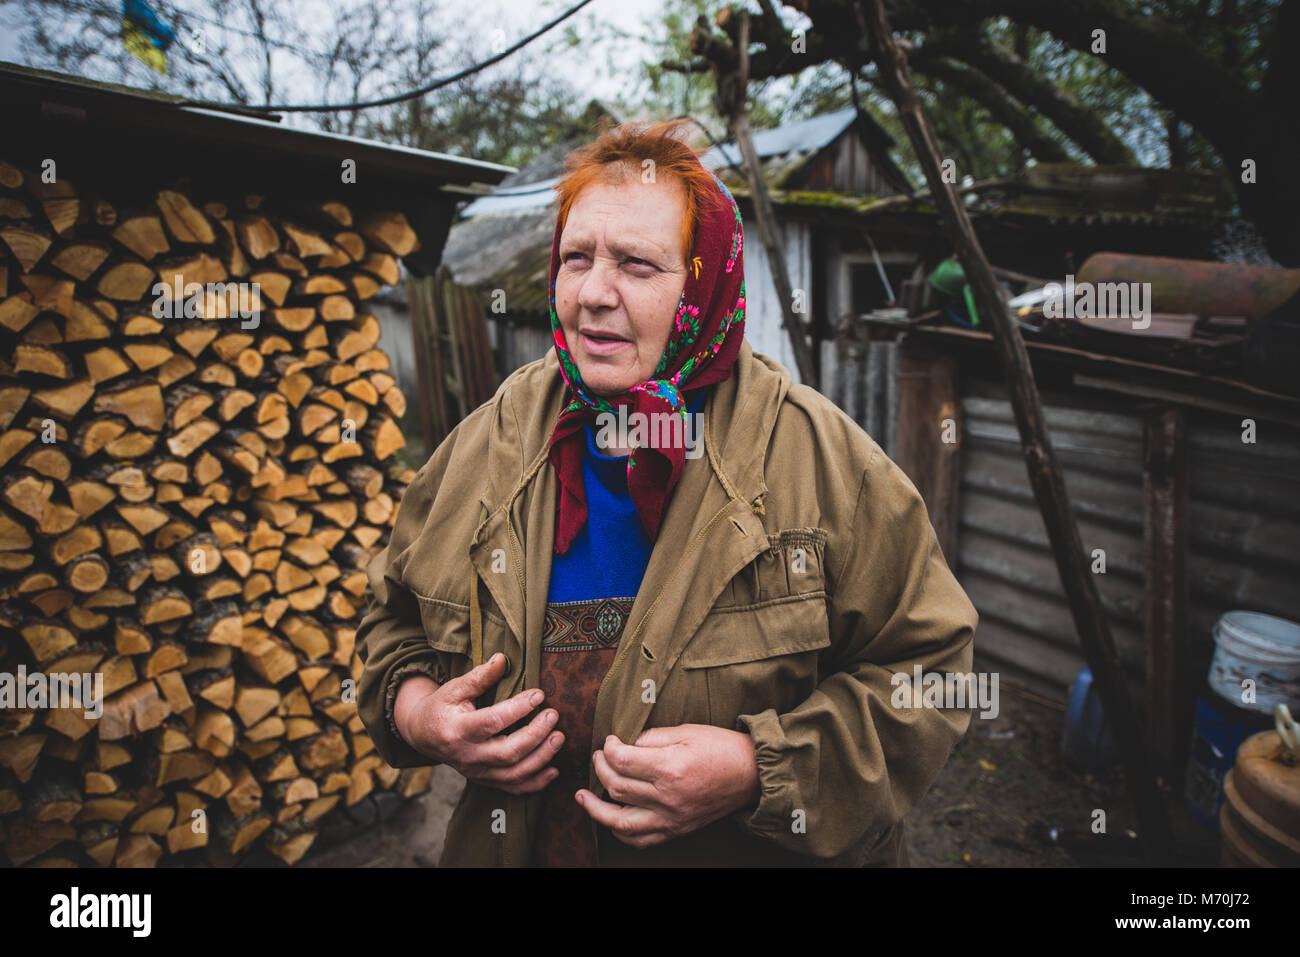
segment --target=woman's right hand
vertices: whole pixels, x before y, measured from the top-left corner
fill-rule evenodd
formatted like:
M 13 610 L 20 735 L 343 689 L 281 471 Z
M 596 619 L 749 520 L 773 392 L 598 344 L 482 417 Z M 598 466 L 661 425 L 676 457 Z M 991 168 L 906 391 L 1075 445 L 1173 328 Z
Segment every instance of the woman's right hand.
M 541 704 L 545 697 L 540 689 L 528 690 L 495 705 L 479 709 L 473 703 L 505 676 L 506 657 L 498 653 L 484 664 L 441 685 L 424 676 L 411 676 L 400 684 L 394 706 L 394 721 L 403 739 L 417 751 L 460 772 L 467 780 L 515 794 L 539 792 L 558 776 L 558 769 L 547 766 L 563 744 L 563 734 L 554 730 L 558 715 L 552 708 L 541 711 L 525 727 L 503 736 L 499 735 Z

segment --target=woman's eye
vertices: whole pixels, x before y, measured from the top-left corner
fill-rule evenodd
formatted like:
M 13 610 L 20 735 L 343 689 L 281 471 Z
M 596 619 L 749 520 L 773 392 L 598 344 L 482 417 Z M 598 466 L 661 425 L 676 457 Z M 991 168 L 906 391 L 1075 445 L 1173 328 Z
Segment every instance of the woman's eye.
M 639 267 L 648 267 L 653 268 L 651 263 L 642 259 L 630 257 L 624 261 L 628 264 Z
M 580 264 L 580 262 L 586 258 L 584 254 L 577 252 L 568 252 L 562 258 L 563 262 L 567 263 Z

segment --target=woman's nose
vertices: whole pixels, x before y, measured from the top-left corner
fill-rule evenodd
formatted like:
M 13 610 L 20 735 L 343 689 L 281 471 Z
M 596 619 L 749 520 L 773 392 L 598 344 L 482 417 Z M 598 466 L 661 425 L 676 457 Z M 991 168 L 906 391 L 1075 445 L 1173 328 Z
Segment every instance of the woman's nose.
M 604 308 L 615 308 L 619 301 L 615 284 L 616 266 L 596 261 L 583 278 L 578 297 L 578 302 L 581 307 L 591 311 Z

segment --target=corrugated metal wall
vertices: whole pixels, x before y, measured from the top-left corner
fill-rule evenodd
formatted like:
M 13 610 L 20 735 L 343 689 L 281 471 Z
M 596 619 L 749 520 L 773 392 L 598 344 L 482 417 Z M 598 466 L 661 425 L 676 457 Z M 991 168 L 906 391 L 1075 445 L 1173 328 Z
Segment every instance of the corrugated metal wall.
M 898 397 L 897 393 L 899 345 L 895 342 L 881 339 L 869 343 L 846 340 L 825 340 L 820 343 L 820 373 L 819 390 L 853 419 L 893 458 L 896 451 Z
M 1300 622 L 1300 430 L 1257 419 L 1254 444 L 1242 443 L 1241 416 L 1206 414 L 1189 415 L 1187 428 L 1190 460 L 1189 582 L 1190 590 L 1189 624 L 1194 638 L 1208 642 L 1209 629 L 1224 611 L 1237 608 L 1269 613 Z
M 771 357 L 789 369 L 794 381 L 799 381 L 797 367 L 787 333 L 783 326 L 781 305 L 778 301 L 765 250 L 760 240 L 756 221 L 746 219 L 743 224 L 745 245 L 744 252 L 746 300 L 746 320 L 745 337 L 755 351 Z M 813 299 L 809 229 L 806 223 L 786 222 L 782 224 L 790 283 L 793 290 L 803 290 L 806 294 L 807 317 L 812 315 Z
M 517 321 L 504 316 L 499 317 L 488 314 L 489 324 L 493 331 L 494 345 L 497 351 L 498 369 L 502 380 L 519 368 L 546 355 L 553 345 L 552 331 L 549 325 L 540 321 Z
M 1017 430 L 1005 391 L 990 383 L 962 381 L 963 420 L 958 575 L 981 615 L 976 652 L 1005 675 L 1062 700 L 1084 661 L 1023 462 Z M 1271 423 L 1257 422 L 1259 442 L 1243 445 L 1239 418 L 1189 410 L 1189 651 L 1207 666 L 1212 649 L 1209 628 L 1226 609 L 1243 608 L 1300 619 L 1300 433 Z M 1140 413 L 1090 410 L 1084 398 L 1044 395 L 1046 417 L 1080 527 L 1085 550 L 1105 549 L 1106 572 L 1096 578 L 1118 653 L 1140 707 L 1145 674 L 1143 530 L 1143 419 Z
M 962 382 L 963 436 L 957 574 L 981 616 L 976 651 L 995 669 L 1046 694 L 1064 699 L 1070 683 L 1085 663 L 1027 475 L 1010 403 L 1002 391 L 978 382 Z M 1077 517 L 1085 550 L 1104 549 L 1106 570 L 1096 580 L 1120 660 L 1138 690 L 1144 678 L 1142 422 L 1138 416 L 1071 408 L 1044 396 L 1047 422 Z

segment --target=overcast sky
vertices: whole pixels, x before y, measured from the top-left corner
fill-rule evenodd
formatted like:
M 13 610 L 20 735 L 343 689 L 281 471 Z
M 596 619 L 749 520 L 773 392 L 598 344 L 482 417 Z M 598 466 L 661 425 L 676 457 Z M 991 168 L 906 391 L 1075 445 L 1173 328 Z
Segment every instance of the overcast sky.
M 571 5 L 575 0 L 447 0 L 437 6 L 442 22 L 454 24 L 466 49 L 482 52 L 478 60 L 491 54 L 498 30 L 506 46 L 526 35 Z M 580 49 L 558 48 L 553 55 L 553 69 L 582 93 L 613 98 L 622 97 L 628 92 L 630 79 L 639 78 L 639 61 L 650 54 L 649 44 L 630 38 L 615 44 L 603 43 L 590 54 Z M 535 42 L 534 46 L 546 46 L 570 24 L 583 36 L 592 35 L 601 24 L 609 24 L 636 39 L 644 35 L 644 19 L 655 16 L 662 5 L 656 0 L 595 0 L 551 33 Z M 17 38 L 25 10 L 13 0 L 0 0 L 0 22 L 9 28 L 0 30 L 0 59 L 21 63 L 27 62 Z M 311 24 L 328 22 L 331 10 L 348 7 L 346 1 L 302 0 L 300 25 L 311 33 Z M 148 69 L 128 56 L 120 57 L 126 73 L 95 78 L 137 85 L 147 84 Z M 281 73 L 285 94 L 307 99 L 320 92 L 294 76 Z M 150 0 L 155 10 L 204 11 L 205 7 L 190 0 Z M 254 42 L 215 23 L 202 23 L 201 29 L 224 33 L 231 45 Z M 66 16 L 51 7 L 42 12 L 44 27 L 55 33 Z M 72 0 L 77 4 L 121 9 L 117 0 Z M 244 29 L 250 25 L 237 15 L 228 25 Z M 512 60 L 508 59 L 494 69 L 508 70 Z M 246 84 L 253 85 L 253 77 L 244 77 Z M 68 20 L 67 28 L 72 30 L 75 21 Z

